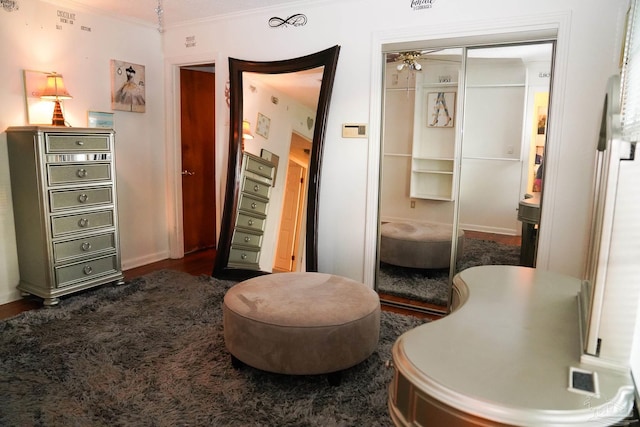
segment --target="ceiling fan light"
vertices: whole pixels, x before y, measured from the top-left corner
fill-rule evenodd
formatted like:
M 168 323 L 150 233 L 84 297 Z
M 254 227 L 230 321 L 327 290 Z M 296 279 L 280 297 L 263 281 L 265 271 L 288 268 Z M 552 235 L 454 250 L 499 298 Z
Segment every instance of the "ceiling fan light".
M 407 67 L 413 71 L 419 71 L 422 69 L 422 65 L 418 63 L 418 59 L 419 59 L 422 53 L 419 51 L 410 51 L 406 52 L 399 52 L 397 59 L 399 61 L 403 61 L 397 66 L 397 70 L 400 71 Z

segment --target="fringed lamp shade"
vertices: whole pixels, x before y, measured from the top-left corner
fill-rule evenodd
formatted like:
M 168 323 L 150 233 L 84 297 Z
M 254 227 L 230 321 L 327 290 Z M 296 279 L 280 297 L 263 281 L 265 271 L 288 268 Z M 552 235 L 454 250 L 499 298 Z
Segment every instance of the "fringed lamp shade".
M 245 121 L 242 122 L 243 127 L 242 128 L 242 138 L 245 139 L 252 139 L 254 138 L 251 132 L 250 128 L 251 126 L 249 122 L 245 120 Z
M 244 120 L 242 123 L 242 141 L 241 145 L 243 152 L 244 150 L 244 140 L 249 140 L 254 138 L 251 132 L 251 126 L 249 121 Z
M 70 99 L 72 97 L 66 89 L 61 75 L 55 72 L 52 72 L 47 77 L 47 84 L 41 95 L 41 99 L 55 100 L 55 105 L 52 120 L 52 125 L 57 126 L 65 126 L 65 122 L 60 104 L 60 99 Z

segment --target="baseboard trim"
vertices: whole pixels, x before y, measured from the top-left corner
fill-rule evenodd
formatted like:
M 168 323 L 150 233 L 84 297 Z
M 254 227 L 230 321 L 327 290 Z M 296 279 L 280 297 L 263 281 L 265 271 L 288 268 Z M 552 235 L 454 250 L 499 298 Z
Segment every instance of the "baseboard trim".
M 17 283 L 13 290 L 10 291 L 5 293 L 0 294 L 0 305 L 9 303 L 20 300 L 22 297 L 19 290 L 17 288 Z
M 164 260 L 169 258 L 169 251 L 164 251 L 156 253 L 147 255 L 140 257 L 124 260 L 122 260 L 122 267 L 123 271 L 129 270 L 135 268 L 146 265 L 156 262 Z

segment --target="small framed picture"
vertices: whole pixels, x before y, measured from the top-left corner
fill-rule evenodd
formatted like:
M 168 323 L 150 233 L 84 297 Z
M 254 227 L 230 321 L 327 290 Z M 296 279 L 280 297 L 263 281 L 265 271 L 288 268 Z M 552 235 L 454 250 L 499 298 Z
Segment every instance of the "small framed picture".
M 87 123 L 88 127 L 93 128 L 105 128 L 114 129 L 114 114 L 108 112 L 88 111 L 87 116 Z
M 546 107 L 538 107 L 537 118 L 537 134 L 540 135 L 544 135 L 546 132 L 547 111 Z
M 145 86 L 145 66 L 117 60 L 111 60 L 111 84 L 112 88 L 111 97 L 111 106 L 112 110 L 118 110 L 143 113 L 145 112 L 146 99 Z
M 450 128 L 454 126 L 455 104 L 456 92 L 432 92 L 427 94 L 427 127 L 438 128 Z
M 258 115 L 256 127 L 256 134 L 260 135 L 266 139 L 268 139 L 269 134 L 270 122 L 270 118 L 260 113 L 258 113 Z

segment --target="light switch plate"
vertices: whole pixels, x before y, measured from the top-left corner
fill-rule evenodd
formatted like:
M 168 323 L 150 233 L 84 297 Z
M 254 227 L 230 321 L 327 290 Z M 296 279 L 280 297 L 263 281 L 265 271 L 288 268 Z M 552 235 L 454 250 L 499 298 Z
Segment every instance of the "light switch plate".
M 345 138 L 366 138 L 368 134 L 368 128 L 367 124 L 345 123 L 342 128 L 342 136 Z

